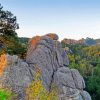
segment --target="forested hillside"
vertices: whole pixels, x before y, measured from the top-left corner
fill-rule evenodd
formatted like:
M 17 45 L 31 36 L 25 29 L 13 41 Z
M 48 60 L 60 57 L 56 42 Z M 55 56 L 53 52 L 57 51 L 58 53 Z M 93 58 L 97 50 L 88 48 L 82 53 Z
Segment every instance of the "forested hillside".
M 100 45 L 88 46 L 79 44 L 71 45 L 66 44 L 62 43 L 63 45 L 63 49 L 64 47 L 67 51 L 70 63 L 69 62 L 69 66 L 70 68 L 74 68 L 78 69 L 81 74 L 84 78 L 86 83 L 86 89 L 91 95 L 93 100 L 99 100 L 100 98 Z

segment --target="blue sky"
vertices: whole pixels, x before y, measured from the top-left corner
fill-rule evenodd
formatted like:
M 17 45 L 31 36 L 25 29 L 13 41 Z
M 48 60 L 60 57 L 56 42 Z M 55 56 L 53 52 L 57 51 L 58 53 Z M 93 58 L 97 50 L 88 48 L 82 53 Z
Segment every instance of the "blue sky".
M 8 10 L 15 14 L 17 17 L 20 28 L 21 29 L 17 30 L 19 36 L 27 37 L 31 37 L 37 35 L 43 35 L 47 33 L 56 33 L 59 35 L 60 39 L 67 38 L 72 38 L 77 39 L 89 37 L 94 38 L 100 38 L 100 0 L 0 0 L 0 2 L 4 7 L 5 10 Z

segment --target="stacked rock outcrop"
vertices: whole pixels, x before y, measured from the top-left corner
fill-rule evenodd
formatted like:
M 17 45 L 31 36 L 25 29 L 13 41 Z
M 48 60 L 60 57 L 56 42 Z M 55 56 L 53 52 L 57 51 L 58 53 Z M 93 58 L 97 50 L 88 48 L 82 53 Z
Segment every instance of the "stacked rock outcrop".
M 82 90 L 85 88 L 85 83 L 83 78 L 80 74 L 76 69 L 72 69 L 68 68 L 69 62 L 66 51 L 62 48 L 61 44 L 58 40 L 58 36 L 55 34 L 48 34 L 44 36 L 37 36 L 33 38 L 29 41 L 27 54 L 26 59 L 26 61 L 24 61 L 20 59 L 16 56 L 15 55 L 11 56 L 10 55 L 6 55 L 7 59 L 7 65 L 4 72 L 2 76 L 0 76 L 0 81 L 2 84 L 3 85 L 7 87 L 10 87 L 12 91 L 18 95 L 16 99 L 19 100 L 24 100 L 25 93 L 25 88 L 27 88 L 31 83 L 34 79 L 34 75 L 33 72 L 41 70 L 41 76 L 40 78 L 44 87 L 47 91 L 50 91 L 52 88 L 52 84 L 54 84 L 58 91 L 59 100 L 91 100 L 91 98 L 87 91 Z
M 51 85 L 54 84 L 55 84 L 59 92 L 59 99 L 62 100 L 91 100 L 91 98 L 87 92 L 83 90 L 85 87 L 85 83 L 83 78 L 80 74 L 76 69 L 70 69 L 68 68 L 69 62 L 66 51 L 62 48 L 61 44 L 58 40 L 58 36 L 55 34 L 48 34 L 46 35 L 41 37 L 40 40 L 37 41 L 35 45 L 32 45 L 31 42 L 32 40 L 30 40 L 29 46 L 27 54 L 26 61 L 33 70 L 34 70 L 34 66 L 35 67 L 39 68 L 42 72 L 41 79 L 42 82 L 44 87 L 48 90 L 50 90 Z M 36 37 L 33 39 L 36 40 L 37 37 Z

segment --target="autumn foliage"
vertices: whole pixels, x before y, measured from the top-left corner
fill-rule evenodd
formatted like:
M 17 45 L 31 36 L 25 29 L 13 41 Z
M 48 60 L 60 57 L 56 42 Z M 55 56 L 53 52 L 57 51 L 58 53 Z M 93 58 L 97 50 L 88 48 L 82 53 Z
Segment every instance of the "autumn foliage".
M 2 54 L 1 56 L 0 54 L 0 75 L 2 75 L 4 70 L 6 67 L 7 63 L 6 54 Z
M 41 40 L 41 36 L 37 36 L 33 37 L 30 41 L 31 44 L 35 46 L 38 41 Z M 57 35 L 53 33 L 48 33 L 50 34 L 45 35 L 54 40 L 58 39 Z
M 100 55 L 100 52 L 95 53 L 98 55 Z
M 36 36 L 31 39 L 31 44 L 35 46 L 37 42 L 37 41 L 41 40 L 41 36 Z
M 26 100 L 58 100 L 57 97 L 57 92 L 54 90 L 52 90 L 49 92 L 43 87 L 42 82 L 39 78 L 40 77 L 40 73 L 36 73 L 35 75 L 35 79 L 34 80 L 26 90 Z

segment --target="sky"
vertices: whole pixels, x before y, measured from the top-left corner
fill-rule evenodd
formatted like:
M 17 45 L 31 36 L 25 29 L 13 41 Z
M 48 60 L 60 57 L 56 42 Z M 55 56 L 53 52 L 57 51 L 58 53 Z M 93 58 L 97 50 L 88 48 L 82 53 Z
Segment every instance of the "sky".
M 9 10 L 10 11 L 16 16 L 17 16 L 17 21 L 19 24 L 20 29 L 17 30 L 18 36 L 21 37 L 32 37 L 38 35 L 43 35 L 49 33 L 55 33 L 59 35 L 60 40 L 64 38 L 78 39 L 83 38 L 89 37 L 92 38 L 100 38 L 100 0 L 0 0 L 0 2 L 4 8 L 5 10 Z

